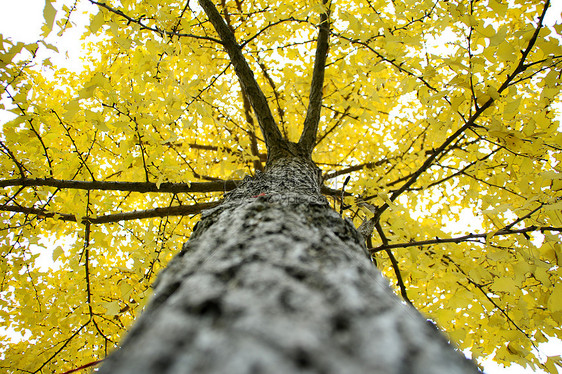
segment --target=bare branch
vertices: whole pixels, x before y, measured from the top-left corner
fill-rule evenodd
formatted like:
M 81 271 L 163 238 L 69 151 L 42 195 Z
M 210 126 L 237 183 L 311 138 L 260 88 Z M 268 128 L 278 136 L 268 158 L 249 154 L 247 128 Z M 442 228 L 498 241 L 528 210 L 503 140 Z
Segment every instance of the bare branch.
M 87 222 L 90 224 L 100 224 L 113 223 L 121 221 L 141 219 L 172 216 L 180 216 L 192 214 L 197 214 L 206 209 L 211 209 L 219 204 L 218 200 L 217 202 L 200 203 L 191 205 L 172 206 L 163 208 L 157 208 L 146 210 L 110 214 L 97 217 L 85 217 L 79 218 L 72 214 L 49 212 L 43 209 L 35 208 L 30 208 L 18 206 L 4 206 L 0 207 L 0 211 L 5 211 L 19 213 L 36 215 L 41 218 L 53 218 L 64 221 L 73 222 Z
M 81 366 L 74 369 L 69 370 L 61 374 L 69 374 L 86 369 L 90 367 L 95 366 L 99 364 L 104 361 L 104 359 L 100 359 L 86 364 Z
M 383 164 L 389 163 L 394 157 L 388 159 L 385 158 L 375 162 L 370 162 L 364 163 L 357 165 L 352 166 L 339 170 L 328 173 L 323 176 L 323 179 L 326 180 L 332 179 L 342 175 L 348 174 L 356 171 L 360 171 L 364 169 L 370 169 Z
M 209 0 L 199 0 L 200 7 L 201 6 L 220 37 L 223 45 L 230 58 L 243 89 L 249 100 L 256 115 L 269 153 L 271 153 L 271 148 L 278 148 L 284 145 L 285 141 L 276 124 L 264 94 L 257 82 L 251 69 L 242 53 L 241 49 L 236 40 L 234 35 L 213 3 Z
M 236 180 L 230 180 L 211 182 L 173 183 L 164 183 L 160 184 L 149 182 L 124 182 L 102 181 L 91 181 L 63 180 L 48 178 L 44 179 L 40 178 L 33 179 L 29 178 L 17 178 L 19 179 L 0 180 L 0 187 L 20 186 L 31 187 L 36 187 L 43 186 L 61 188 L 87 190 L 120 191 L 146 193 L 164 193 L 223 192 L 232 190 L 242 181 Z
M 562 227 L 529 226 L 521 229 L 504 229 L 494 232 L 478 234 L 471 234 L 450 238 L 437 238 L 435 239 L 404 243 L 388 244 L 384 244 L 378 247 L 370 249 L 372 254 L 376 253 L 380 251 L 389 249 L 431 245 L 435 244 L 454 243 L 458 244 L 464 242 L 474 242 L 483 243 L 479 239 L 485 239 L 489 237 L 531 233 L 532 232 L 545 232 L 545 231 L 562 233 Z
M 8 155 L 12 160 L 18 169 L 20 175 L 23 179 L 25 176 L 25 168 L 17 159 L 11 150 L 1 141 L 0 142 L 0 146 L 4 151 L 4 153 Z
M 395 273 L 402 297 L 408 304 L 413 305 L 407 294 L 406 286 L 405 285 L 400 271 L 398 262 L 392 252 L 389 248 L 384 248 L 385 251 L 390 259 Z M 383 242 L 383 245 L 389 245 L 389 242 L 379 222 L 377 222 L 375 226 L 377 231 Z
M 303 131 L 299 140 L 299 144 L 308 154 L 312 154 L 312 152 L 316 143 L 316 139 L 321 112 L 325 70 L 329 46 L 329 36 L 330 32 L 329 15 L 329 7 L 320 14 L 320 20 L 315 60 L 309 98 L 309 103 L 305 120 Z M 323 0 L 324 7 L 329 1 Z
M 91 223 L 96 224 L 111 223 L 120 221 L 141 219 L 174 216 L 182 216 L 192 214 L 199 214 L 204 210 L 213 208 L 219 204 L 219 200 L 215 202 L 201 203 L 191 205 L 169 206 L 171 207 L 149 209 L 149 210 L 136 211 L 113 214 L 106 215 L 90 219 Z

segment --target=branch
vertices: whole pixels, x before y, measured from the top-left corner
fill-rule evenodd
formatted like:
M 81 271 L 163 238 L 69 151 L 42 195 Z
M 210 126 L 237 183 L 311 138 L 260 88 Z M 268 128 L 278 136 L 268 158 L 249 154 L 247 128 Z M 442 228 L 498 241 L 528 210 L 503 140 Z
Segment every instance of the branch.
M 320 21 L 315 60 L 309 98 L 309 103 L 302 133 L 300 138 L 299 143 L 310 156 L 316 143 L 316 139 L 322 106 L 322 102 L 324 79 L 326 63 L 329 46 L 329 36 L 330 32 L 329 15 L 329 8 L 320 14 Z M 323 0 L 323 5 L 326 6 L 328 0 Z
M 353 116 L 349 115 L 349 112 L 351 108 L 351 105 L 348 105 L 344 110 L 343 112 L 335 111 L 334 109 L 334 114 L 332 118 L 336 118 L 334 117 L 339 114 L 340 116 L 332 126 L 328 129 L 318 138 L 318 135 L 316 138 L 315 142 L 315 146 L 317 146 L 325 139 L 343 123 L 344 118 L 349 117 L 356 120 L 357 119 Z M 350 95 L 350 94 L 343 98 L 346 100 Z
M 383 250 L 398 248 L 404 248 L 409 247 L 430 245 L 434 244 L 455 243 L 474 241 L 481 243 L 478 239 L 485 239 L 490 237 L 520 234 L 526 234 L 530 232 L 543 232 L 547 231 L 554 232 L 562 232 L 562 227 L 529 226 L 521 229 L 504 229 L 494 232 L 478 234 L 470 234 L 462 236 L 450 238 L 439 238 L 428 240 L 414 242 L 391 244 L 384 244 L 378 247 L 370 249 L 372 254 L 376 253 Z
M 475 122 L 485 110 L 493 104 L 494 98 L 490 98 L 474 112 L 462 127 L 444 141 L 440 147 L 436 149 L 417 171 L 412 174 L 411 176 L 398 190 L 394 191 L 390 197 L 390 202 L 394 200 L 416 182 L 420 175 L 424 173 L 429 167 L 433 165 L 434 160 L 438 158 L 454 140 L 464 133 L 468 129 L 475 126 Z M 533 35 L 524 51 L 521 52 L 521 56 L 517 66 L 511 74 L 510 73 L 501 86 L 496 90 L 500 95 L 509 85 L 513 81 L 515 77 L 526 69 L 525 61 L 536 41 L 541 28 L 546 11 L 550 4 L 550 0 L 547 0 L 540 16 L 538 24 Z M 377 215 L 371 219 L 378 221 L 382 213 L 390 206 L 386 203 L 379 208 Z
M 48 212 L 46 210 L 39 208 L 30 208 L 26 207 L 16 206 L 8 205 L 10 206 L 1 206 L 0 211 L 12 212 L 17 213 L 22 213 L 28 215 L 30 214 L 38 216 L 38 218 L 55 218 L 64 221 L 75 222 L 79 222 L 75 215 L 71 214 L 60 213 Z
M 395 257 L 390 249 L 386 247 L 385 251 L 389 257 L 391 261 L 395 274 L 397 278 L 397 282 L 399 286 L 401 294 L 404 300 L 409 304 L 413 306 L 412 302 L 408 297 L 406 287 L 403 281 L 399 267 L 399 265 Z M 389 245 L 389 241 L 383 231 L 381 226 L 378 221 L 375 226 L 377 231 L 383 242 L 383 245 Z
M 17 159 L 10 149 L 0 140 L 0 148 L 2 148 L 6 154 L 10 157 L 15 164 L 18 169 L 21 176 L 23 179 L 25 176 L 25 168 Z
M 65 130 L 67 136 L 70 140 L 81 163 L 80 170 L 81 166 L 84 166 L 90 175 L 93 181 L 97 180 L 87 164 L 87 160 L 90 154 L 88 153 L 84 159 L 81 152 L 80 152 L 76 143 L 70 132 L 69 128 L 67 128 L 62 119 L 55 110 L 51 110 L 51 111 L 57 118 L 60 124 Z M 95 137 L 94 140 L 95 142 Z
M 71 370 L 66 371 L 63 373 L 61 374 L 69 374 L 97 365 L 104 361 L 102 358 L 101 360 L 97 360 L 86 364 Z
M 199 4 L 203 9 L 222 41 L 224 47 L 229 56 L 242 87 L 249 100 L 258 120 L 259 125 L 265 140 L 266 145 L 268 152 L 285 144 L 283 137 L 276 124 L 264 94 L 257 82 L 252 71 L 243 55 L 240 47 L 236 41 L 235 37 L 214 5 L 211 0 L 199 0 Z
M 259 153 L 257 139 L 255 132 L 255 125 L 253 117 L 252 117 L 250 101 L 243 88 L 241 92 L 245 117 L 250 129 L 249 133 L 251 145 L 251 152 L 253 156 L 258 158 L 253 160 L 254 169 L 263 172 L 264 170 L 263 166 L 259 157 Z M 231 23 L 226 4 L 224 0 L 222 2 L 223 11 L 225 15 L 225 20 L 228 28 L 234 34 L 235 30 Z
M 61 347 L 55 351 L 53 355 L 52 355 L 41 365 L 32 373 L 35 374 L 41 372 L 42 372 L 43 367 L 45 366 L 51 361 L 69 344 L 71 340 L 79 334 L 91 321 L 92 320 L 89 320 L 85 323 L 72 334 L 69 338 L 65 340 Z
M 53 218 L 64 221 L 75 222 L 87 222 L 91 224 L 98 224 L 113 223 L 121 221 L 172 216 L 180 216 L 192 214 L 197 214 L 206 209 L 210 209 L 218 205 L 220 202 L 211 202 L 188 205 L 173 206 L 162 208 L 157 208 L 146 210 L 110 214 L 97 217 L 83 217 L 79 219 L 72 214 L 49 212 L 43 209 L 22 207 L 18 206 L 4 206 L 0 207 L 0 211 L 7 211 L 11 212 L 36 215 L 42 218 Z
M 46 147 L 42 138 L 33 125 L 33 119 L 29 118 L 27 121 L 29 124 L 32 131 L 38 139 L 44 151 L 44 152 L 49 168 L 50 173 L 52 176 L 53 172 L 52 167 L 52 163 L 48 154 L 48 148 Z M 27 116 L 26 110 L 19 104 L 13 96 L 8 89 L 8 85 L 5 86 L 5 91 L 12 102 L 18 109 L 24 117 Z M 20 166 L 14 158 L 13 159 L 18 166 L 22 175 Z M 35 52 L 33 56 L 35 59 Z M 21 72 L 23 71 L 23 67 Z
M 162 208 L 156 208 L 147 210 L 127 212 L 107 215 L 91 219 L 90 220 L 91 223 L 96 224 L 111 223 L 120 221 L 140 219 L 161 217 L 174 216 L 182 216 L 192 214 L 197 214 L 204 210 L 213 208 L 219 204 L 219 200 L 215 202 L 201 203 L 190 205 L 173 206 Z
M 322 185 L 321 189 L 321 193 L 325 195 L 330 196 L 341 197 L 342 195 L 345 196 L 352 196 L 352 194 L 348 192 L 346 192 L 342 190 L 338 190 L 330 188 L 324 185 Z
M 95 181 L 61 180 L 49 178 L 44 179 L 40 178 L 33 179 L 29 178 L 17 178 L 19 179 L 0 180 L 0 187 L 20 186 L 29 187 L 37 187 L 42 186 L 71 189 L 111 191 L 121 191 L 145 193 L 194 193 L 199 192 L 203 193 L 212 192 L 226 192 L 234 189 L 242 181 L 236 180 L 230 180 L 211 182 L 173 183 L 163 183 L 159 184 L 150 182 L 129 182 Z
M 377 56 L 380 60 L 390 64 L 396 68 L 397 70 L 410 76 L 418 80 L 431 90 L 438 93 L 438 90 L 429 83 L 423 76 L 417 75 L 411 71 L 402 66 L 405 65 L 405 61 L 398 62 L 396 58 L 391 59 L 387 58 L 383 55 L 377 51 L 366 42 L 356 39 L 351 38 L 334 32 L 332 32 L 332 35 L 344 40 L 348 41 L 349 43 L 356 44 L 360 45 L 366 48 Z
M 422 187 L 409 189 L 410 191 L 426 189 L 430 188 L 445 182 L 459 175 L 467 175 L 466 172 L 467 170 L 475 165 L 479 162 L 483 161 L 489 158 L 500 150 L 502 148 L 497 148 L 488 154 L 483 157 L 472 162 L 467 165 L 461 169 L 441 179 L 430 184 L 423 188 Z
M 268 72 L 266 67 L 264 63 L 260 61 L 258 55 L 257 62 L 263 74 L 272 90 L 275 97 L 277 108 L 277 115 L 278 113 L 280 123 L 282 127 L 285 138 L 289 138 L 288 137 L 285 130 L 284 123 L 285 123 L 284 116 L 284 111 L 282 108 L 280 103 L 281 97 L 277 89 L 274 81 Z
M 383 164 L 388 163 L 394 158 L 397 157 L 393 157 L 389 159 L 384 158 L 378 161 L 364 163 L 357 165 L 352 166 L 339 170 L 328 173 L 323 176 L 324 180 L 332 179 L 342 175 L 348 174 L 356 171 L 360 171 L 364 169 L 370 169 Z
M 270 28 L 271 28 L 282 23 L 289 22 L 308 23 L 308 21 L 306 20 L 300 20 L 295 18 L 291 16 L 291 17 L 285 19 L 281 19 L 277 21 L 268 23 L 265 27 L 261 29 L 256 33 L 255 34 L 244 41 L 240 43 L 241 48 L 245 48 L 244 47 Z
M 479 290 L 491 304 L 501 312 L 512 325 L 526 337 L 527 337 L 535 349 L 539 352 L 539 350 L 535 343 L 534 339 L 528 334 L 512 319 L 504 308 L 500 307 L 498 303 L 490 296 L 490 290 L 484 290 L 485 285 L 480 284 L 471 279 L 470 276 L 448 255 L 446 254 L 442 257 L 454 265 L 458 270 L 462 274 L 466 277 L 467 281 Z
M 156 26 L 152 27 L 146 25 L 142 23 L 143 17 L 138 18 L 140 19 L 135 19 L 127 15 L 120 10 L 114 8 L 102 2 L 98 2 L 94 0 L 89 0 L 89 2 L 96 5 L 124 18 L 130 23 L 137 24 L 142 30 L 146 30 L 154 32 L 162 36 L 168 36 L 187 37 L 201 40 L 205 40 L 214 42 L 222 45 L 221 41 L 211 37 L 182 33 L 177 32 L 177 24 L 174 28 L 174 31 L 169 31 L 161 29 Z M 181 22 L 181 15 L 180 20 Z

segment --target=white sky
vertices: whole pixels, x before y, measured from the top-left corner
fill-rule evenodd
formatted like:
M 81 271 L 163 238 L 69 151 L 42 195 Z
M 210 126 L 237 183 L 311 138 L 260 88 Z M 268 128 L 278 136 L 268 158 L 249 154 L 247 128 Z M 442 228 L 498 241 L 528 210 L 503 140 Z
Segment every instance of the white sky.
M 40 38 L 43 15 L 44 0 L 0 0 L 0 34 L 15 41 L 34 42 Z M 73 61 L 77 61 L 79 54 L 79 40 L 76 34 L 68 31 L 62 41 L 51 37 L 50 42 L 55 43 L 61 53 L 58 57 L 54 55 L 51 59 L 53 63 L 71 67 Z M 543 371 L 535 371 L 514 365 L 508 368 L 502 367 L 488 359 L 485 364 L 486 374 L 521 374 L 544 373 Z M 547 13 L 546 24 L 550 25 L 562 22 L 562 0 L 551 0 L 551 7 Z M 542 353 L 548 355 L 562 355 L 562 342 L 559 341 L 540 345 Z M 0 123 L 5 118 L 0 112 Z M 95 9 L 92 5 L 91 9 Z
M 9 37 L 15 40 L 26 42 L 33 42 L 37 40 L 41 32 L 41 26 L 43 19 L 42 13 L 44 5 L 44 0 L 0 0 L 0 32 L 5 37 Z

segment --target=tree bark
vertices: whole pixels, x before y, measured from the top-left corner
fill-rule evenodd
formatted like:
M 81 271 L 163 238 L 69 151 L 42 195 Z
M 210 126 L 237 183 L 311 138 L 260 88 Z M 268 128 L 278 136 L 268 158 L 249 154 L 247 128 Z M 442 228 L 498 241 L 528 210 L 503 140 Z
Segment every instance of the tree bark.
M 322 183 L 320 170 L 308 159 L 282 158 L 269 165 L 266 171 L 244 181 L 240 187 L 229 193 L 218 207 L 204 212 L 191 237 L 179 253 L 159 276 L 152 299 L 117 351 L 107 358 L 99 372 L 116 374 L 129 373 L 361 373 L 478 373 L 476 366 L 448 344 L 447 340 L 415 310 L 401 302 L 391 291 L 386 281 L 368 258 L 362 237 L 350 222 L 341 218 L 320 193 Z

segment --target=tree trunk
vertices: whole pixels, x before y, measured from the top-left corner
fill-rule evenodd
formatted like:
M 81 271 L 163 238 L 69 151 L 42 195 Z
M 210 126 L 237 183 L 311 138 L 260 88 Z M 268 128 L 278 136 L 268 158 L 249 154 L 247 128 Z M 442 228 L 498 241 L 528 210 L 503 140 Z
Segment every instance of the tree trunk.
M 124 373 L 327 373 L 478 373 L 476 366 L 448 344 L 446 339 L 414 309 L 405 305 L 392 293 L 386 281 L 368 258 L 362 237 L 349 221 L 343 220 L 320 194 L 321 178 L 319 170 L 309 161 L 296 158 L 282 158 L 254 178 L 247 178 L 241 186 L 227 195 L 221 205 L 204 213 L 191 238 L 158 278 L 153 298 L 118 350 L 105 361 L 99 373 L 117 374 Z

